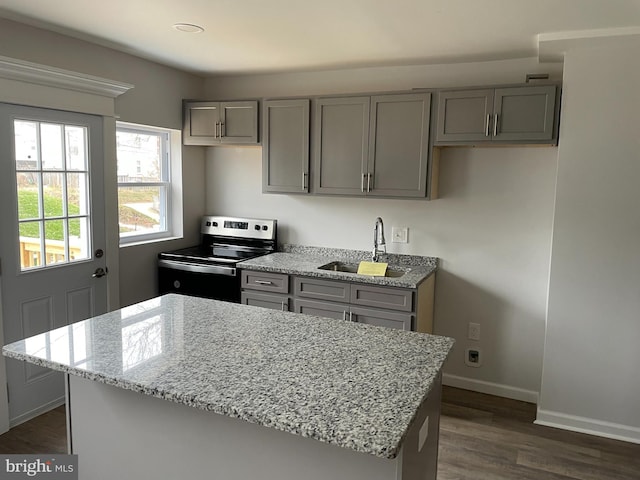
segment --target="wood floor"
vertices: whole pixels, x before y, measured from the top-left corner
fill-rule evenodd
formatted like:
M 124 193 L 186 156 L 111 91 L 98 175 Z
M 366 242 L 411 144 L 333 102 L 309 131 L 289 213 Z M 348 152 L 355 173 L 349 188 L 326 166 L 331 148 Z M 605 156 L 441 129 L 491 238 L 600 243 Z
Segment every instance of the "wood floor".
M 534 425 L 535 405 L 448 387 L 444 387 L 441 423 L 438 480 L 640 480 L 640 445 L 623 442 Z M 64 407 L 59 407 L 0 436 L 0 453 L 66 453 L 66 432 Z

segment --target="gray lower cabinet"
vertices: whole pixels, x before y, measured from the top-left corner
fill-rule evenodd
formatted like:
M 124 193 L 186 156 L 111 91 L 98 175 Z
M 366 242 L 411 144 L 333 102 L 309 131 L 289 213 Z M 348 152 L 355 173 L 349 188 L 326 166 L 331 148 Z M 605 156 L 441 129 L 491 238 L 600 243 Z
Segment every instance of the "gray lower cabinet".
M 190 145 L 212 146 L 227 144 L 258 144 L 258 101 L 232 101 L 230 102 L 185 102 L 183 117 L 183 144 Z
M 555 84 L 544 86 L 528 86 L 485 89 L 441 91 L 438 96 L 438 109 L 435 146 L 474 144 L 536 144 L 555 144 L 557 140 L 557 109 L 556 100 L 558 88 Z
M 290 298 L 286 295 L 280 295 L 257 292 L 247 290 L 241 291 L 241 302 L 242 304 L 278 310 L 285 311 L 290 311 Z
M 319 279 L 310 277 L 294 277 L 293 284 L 294 301 L 293 306 L 295 312 L 345 320 L 407 330 L 415 329 L 414 322 L 416 302 L 414 301 L 415 291 L 407 289 L 377 286 L 340 281 Z
M 286 311 L 290 310 L 291 301 L 289 295 L 289 275 L 283 274 L 245 270 L 241 270 L 241 303 L 243 304 L 278 310 Z
M 398 94 L 367 97 L 342 97 L 317 99 L 315 105 L 313 138 L 314 192 L 322 194 L 399 197 L 426 197 L 427 191 L 429 148 L 430 93 Z
M 263 168 L 262 183 L 263 192 L 294 193 L 307 193 L 309 189 L 309 132 L 310 99 L 291 99 L 289 100 L 267 100 L 263 102 L 262 141 Z

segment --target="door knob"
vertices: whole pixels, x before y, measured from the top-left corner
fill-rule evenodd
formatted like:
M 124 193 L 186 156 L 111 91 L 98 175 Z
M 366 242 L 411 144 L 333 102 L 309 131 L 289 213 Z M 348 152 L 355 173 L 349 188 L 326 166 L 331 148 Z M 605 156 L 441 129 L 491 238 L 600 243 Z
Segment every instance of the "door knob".
M 92 275 L 93 278 L 99 278 L 105 276 L 107 273 L 107 271 L 101 267 L 98 267 Z

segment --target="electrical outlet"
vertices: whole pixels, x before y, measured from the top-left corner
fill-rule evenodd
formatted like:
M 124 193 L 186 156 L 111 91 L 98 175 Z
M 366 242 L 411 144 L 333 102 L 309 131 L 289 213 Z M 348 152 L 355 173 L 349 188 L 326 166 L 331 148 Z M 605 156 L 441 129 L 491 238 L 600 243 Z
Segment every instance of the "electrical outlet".
M 408 234 L 409 230 L 408 227 L 392 227 L 392 243 L 408 243 Z
M 468 325 L 468 339 L 478 341 L 480 340 L 480 324 L 471 322 Z
M 481 350 L 477 348 L 469 348 L 465 350 L 465 363 L 467 366 L 476 368 L 482 366 L 482 361 Z

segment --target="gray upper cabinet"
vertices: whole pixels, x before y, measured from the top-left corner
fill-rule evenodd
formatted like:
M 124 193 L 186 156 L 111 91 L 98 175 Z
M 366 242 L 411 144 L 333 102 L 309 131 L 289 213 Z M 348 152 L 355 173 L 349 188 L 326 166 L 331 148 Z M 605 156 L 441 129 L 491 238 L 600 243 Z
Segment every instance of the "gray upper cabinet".
M 321 194 L 389 196 L 394 197 L 425 197 L 427 181 L 430 105 L 430 93 L 415 94 L 401 94 L 366 97 L 319 98 L 315 104 L 314 127 L 314 191 Z
M 535 143 L 554 144 L 557 138 L 556 105 L 557 85 L 530 86 L 487 89 L 443 91 L 439 92 L 438 111 L 435 145 L 483 144 L 487 143 L 520 144 Z
M 324 194 L 359 195 L 365 194 L 369 141 L 369 121 L 370 97 L 342 97 L 340 98 L 324 98 L 316 100 L 314 120 L 314 192 Z
M 233 101 L 231 102 L 185 102 L 184 106 L 183 131 L 183 144 L 188 145 L 194 145 L 211 146 L 225 144 L 258 144 L 258 101 Z
M 377 96 L 371 97 L 371 115 L 370 124 L 368 173 L 369 179 L 367 192 L 373 195 L 405 197 L 425 197 L 427 181 L 430 105 L 430 93 L 421 94 L 404 94 Z
M 269 100 L 263 102 L 262 142 L 263 168 L 263 192 L 298 193 L 305 193 L 309 191 L 309 131 L 310 99 L 294 99 L 292 100 Z

